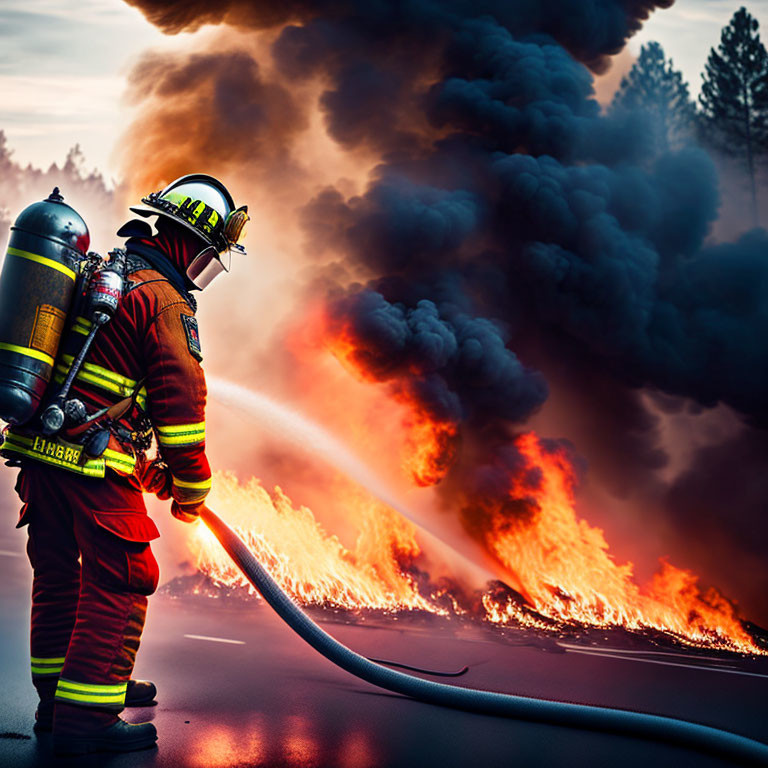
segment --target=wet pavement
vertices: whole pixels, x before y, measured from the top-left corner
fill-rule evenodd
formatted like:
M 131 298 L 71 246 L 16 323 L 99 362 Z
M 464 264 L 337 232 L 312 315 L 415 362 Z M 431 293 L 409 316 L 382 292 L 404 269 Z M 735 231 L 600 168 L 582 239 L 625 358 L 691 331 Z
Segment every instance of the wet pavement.
M 1 767 L 76 766 L 207 768 L 254 766 L 369 768 L 376 766 L 647 766 L 724 766 L 727 761 L 673 747 L 629 738 L 471 714 L 431 706 L 380 691 L 333 666 L 302 642 L 265 605 L 192 597 L 177 600 L 160 594 L 150 599 L 149 616 L 135 676 L 156 681 L 160 692 L 155 707 L 125 711 L 128 720 L 153 720 L 160 734 L 159 748 L 132 754 L 71 759 L 52 758 L 49 737 L 35 737 L 32 730 L 35 696 L 28 674 L 29 567 L 22 551 L 24 535 L 8 526 L 0 534 L 0 755 Z M 439 669 L 472 668 L 455 684 L 537 696 L 629 708 L 695 720 L 768 740 L 768 660 L 692 656 L 686 653 L 629 651 L 625 649 L 544 642 L 541 647 L 513 644 L 480 629 L 449 624 L 389 619 L 358 625 L 324 621 L 327 631 L 363 654 Z

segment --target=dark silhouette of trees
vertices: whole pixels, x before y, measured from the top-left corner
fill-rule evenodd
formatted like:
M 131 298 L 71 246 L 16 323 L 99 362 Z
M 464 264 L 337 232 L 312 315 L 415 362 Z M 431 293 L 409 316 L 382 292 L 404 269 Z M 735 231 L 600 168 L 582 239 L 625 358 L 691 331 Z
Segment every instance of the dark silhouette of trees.
M 96 171 L 87 171 L 83 154 L 78 145 L 70 149 L 61 167 L 54 163 L 45 171 L 31 165 L 23 166 L 16 161 L 8 145 L 5 133 L 0 128 L 0 262 L 3 257 L 10 224 L 25 206 L 48 195 L 54 186 L 59 186 L 67 202 L 73 204 L 89 221 L 91 229 L 101 235 L 109 233 L 110 239 L 103 244 L 112 245 L 111 235 L 119 221 L 114 208 L 116 201 L 115 193 L 107 185 L 102 175 Z
M 756 169 L 758 160 L 768 153 L 768 54 L 760 39 L 757 20 L 742 6 L 735 14 L 728 25 L 722 30 L 720 46 L 711 50 L 703 75 L 703 84 L 700 96 L 702 137 L 709 144 L 725 154 L 745 160 L 750 183 L 753 223 L 758 224 Z
M 642 46 L 639 57 L 628 74 L 623 78 L 619 89 L 614 96 L 611 108 L 643 112 L 651 121 L 655 136 L 657 150 L 661 152 L 678 148 L 686 143 L 694 135 L 696 111 L 695 106 L 690 97 L 687 83 L 683 80 L 682 73 L 674 68 L 672 60 L 667 60 L 662 46 L 656 41 Z

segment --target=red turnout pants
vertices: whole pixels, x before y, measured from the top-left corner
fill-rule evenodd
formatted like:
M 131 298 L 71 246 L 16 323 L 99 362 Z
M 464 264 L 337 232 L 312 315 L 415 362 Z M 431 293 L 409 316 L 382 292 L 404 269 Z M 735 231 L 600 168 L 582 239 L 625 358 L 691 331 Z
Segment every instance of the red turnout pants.
M 122 710 L 145 619 L 147 598 L 157 587 L 159 571 L 149 543 L 160 534 L 147 514 L 141 492 L 108 469 L 106 479 L 86 477 L 27 460 L 19 475 L 16 488 L 24 504 L 18 526 L 28 525 L 27 553 L 34 571 L 31 623 L 31 660 L 33 681 L 43 701 L 54 696 L 57 703 L 117 712 Z

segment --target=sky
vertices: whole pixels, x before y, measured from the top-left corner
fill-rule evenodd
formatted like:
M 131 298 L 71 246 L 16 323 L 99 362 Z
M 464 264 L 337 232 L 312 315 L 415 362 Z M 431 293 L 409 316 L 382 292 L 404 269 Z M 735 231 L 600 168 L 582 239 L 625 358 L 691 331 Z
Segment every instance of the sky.
M 76 14 L 71 0 L 1 0 L 0 17 L 0 130 L 4 130 L 17 161 L 45 168 L 53 162 L 62 163 L 69 148 L 79 142 L 85 156 L 87 169 L 98 168 L 108 180 L 117 178 L 118 168 L 112 152 L 123 125 L 131 119 L 130 107 L 122 101 L 126 75 L 135 59 L 147 48 L 184 45 L 185 34 L 171 39 L 156 31 L 139 12 L 119 0 L 78 0 Z M 710 48 L 718 43 L 721 29 L 745 0 L 678 0 L 671 9 L 657 12 L 629 45 L 635 55 L 644 41 L 658 40 L 690 83 L 692 95 L 699 92 L 700 74 Z M 768 0 L 752 0 L 745 4 L 764 30 L 768 29 Z
M 119 0 L 78 0 L 76 5 L 69 0 L 1 0 L 0 12 L 0 130 L 4 130 L 16 160 L 45 168 L 53 162 L 62 162 L 69 148 L 79 142 L 84 152 L 88 168 L 96 166 L 110 179 L 118 169 L 110 155 L 121 126 L 130 114 L 121 103 L 127 74 L 134 59 L 148 47 L 166 43 L 164 36 L 148 23 L 139 12 Z

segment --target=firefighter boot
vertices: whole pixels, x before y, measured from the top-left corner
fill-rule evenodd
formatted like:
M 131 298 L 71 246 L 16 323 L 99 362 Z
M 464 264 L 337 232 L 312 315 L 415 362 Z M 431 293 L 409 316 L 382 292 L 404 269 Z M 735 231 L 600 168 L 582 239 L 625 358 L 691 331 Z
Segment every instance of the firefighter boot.
M 49 679 L 35 679 L 34 684 L 40 699 L 35 715 L 35 722 L 32 728 L 36 734 L 52 731 L 54 704 L 54 699 L 58 678 L 57 676 Z
M 129 724 L 110 711 L 96 708 L 75 706 L 57 702 L 53 732 L 53 752 L 58 755 L 79 755 L 98 752 L 126 752 L 144 749 L 154 746 L 157 740 L 157 732 L 155 726 L 151 723 Z
M 131 679 L 128 681 L 125 700 L 125 707 L 139 707 L 146 706 L 153 702 L 157 693 L 157 689 L 154 683 L 149 681 Z
M 36 683 L 40 699 L 35 716 L 35 723 L 32 729 L 37 733 L 46 733 L 51 731 L 53 727 L 54 701 L 57 679 L 53 681 L 46 681 L 42 684 Z M 125 702 L 125 707 L 139 707 L 146 706 L 153 702 L 157 692 L 155 684 L 149 681 L 137 680 L 129 680 L 127 687 Z M 45 689 L 46 684 L 50 690 Z

